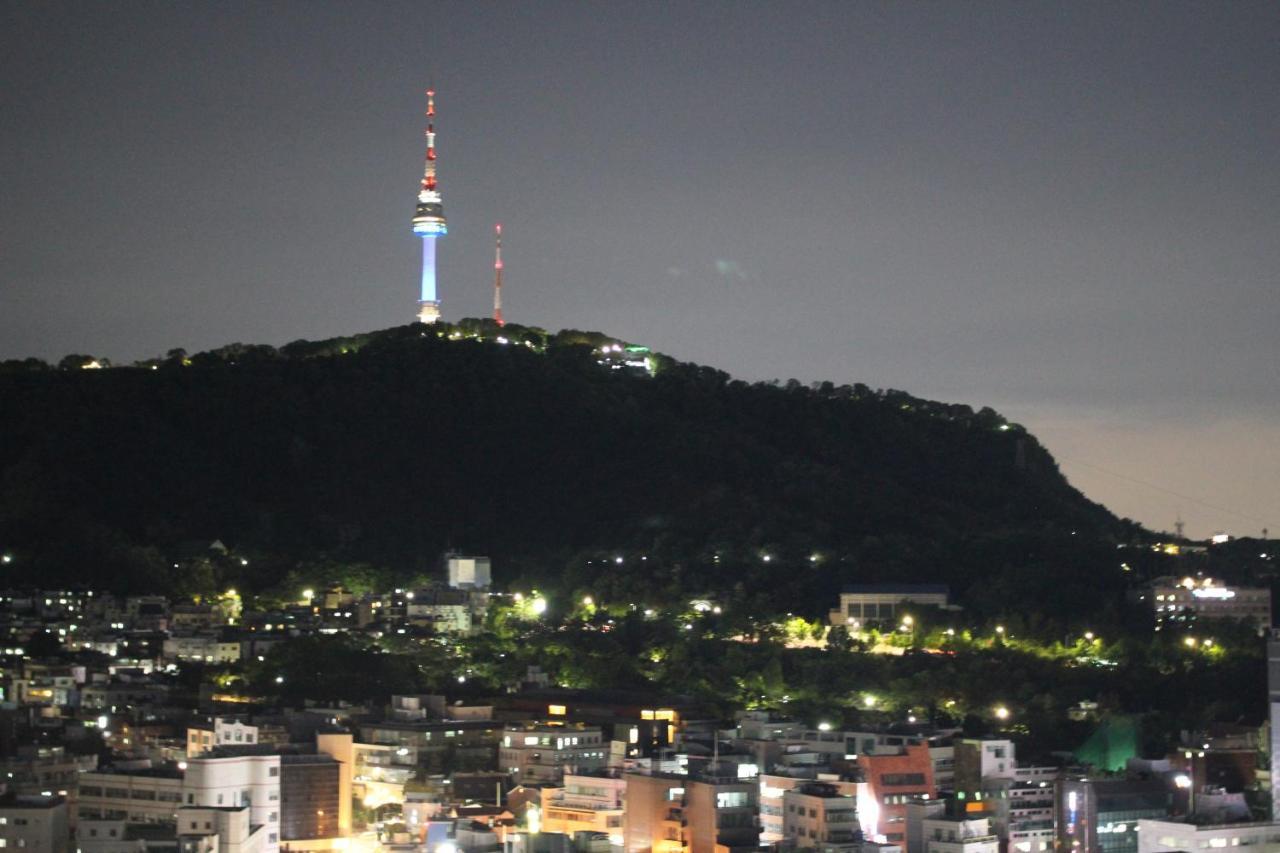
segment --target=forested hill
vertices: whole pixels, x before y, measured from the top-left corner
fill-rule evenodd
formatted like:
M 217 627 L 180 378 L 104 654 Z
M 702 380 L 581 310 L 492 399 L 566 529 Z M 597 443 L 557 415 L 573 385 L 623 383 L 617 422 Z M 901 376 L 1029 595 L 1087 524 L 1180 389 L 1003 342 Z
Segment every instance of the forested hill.
M 814 613 L 829 604 L 841 583 L 866 579 L 947 582 L 972 598 L 1000 594 L 1030 601 L 1061 595 L 1060 578 L 1081 573 L 1082 596 L 1095 584 L 1089 565 L 1138 531 L 1072 489 L 1035 437 L 996 414 L 855 385 L 747 384 L 711 368 L 679 363 L 590 333 L 558 333 L 471 321 L 458 326 L 409 326 L 343 339 L 275 348 L 236 345 L 190 357 L 181 352 L 130 367 L 79 369 L 89 357 L 68 357 L 57 369 L 29 361 L 0 365 L 0 548 L 15 554 L 7 582 L 96 584 L 121 589 L 173 588 L 184 583 L 171 566 L 216 539 L 251 562 L 225 566 L 217 580 L 264 588 L 292 572 L 362 563 L 396 578 L 433 570 L 447 548 L 492 555 L 497 578 L 603 589 L 644 598 L 730 590 Z

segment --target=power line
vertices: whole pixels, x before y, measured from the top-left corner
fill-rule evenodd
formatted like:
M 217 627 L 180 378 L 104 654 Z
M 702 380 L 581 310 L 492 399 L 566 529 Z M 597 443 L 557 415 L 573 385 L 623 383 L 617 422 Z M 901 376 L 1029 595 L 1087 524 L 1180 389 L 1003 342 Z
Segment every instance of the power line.
M 1251 521 L 1264 526 L 1270 526 L 1266 520 L 1203 500 L 1183 493 L 1089 463 L 1076 458 L 1071 458 L 1058 455 L 1060 460 L 1091 469 L 1114 478 L 1138 485 L 1199 505 L 1203 507 Z

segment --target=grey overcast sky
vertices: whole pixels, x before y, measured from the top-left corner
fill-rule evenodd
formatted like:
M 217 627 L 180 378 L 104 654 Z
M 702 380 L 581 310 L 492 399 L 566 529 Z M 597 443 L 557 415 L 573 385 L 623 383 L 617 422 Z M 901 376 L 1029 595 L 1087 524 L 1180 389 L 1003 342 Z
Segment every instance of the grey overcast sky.
M 1118 513 L 1167 530 L 1180 512 L 1191 534 L 1280 532 L 1280 308 L 1280 3 L 712 2 L 494 3 L 456 2 L 0 2 L 0 10 L 0 358 L 86 352 L 119 361 L 240 341 L 280 344 L 402 324 L 413 319 L 419 245 L 408 228 L 422 167 L 423 89 L 433 80 L 438 93 L 439 175 L 450 232 L 439 244 L 441 293 L 446 319 L 486 314 L 491 300 L 491 224 L 504 223 L 506 317 L 522 323 L 601 330 L 744 377 L 857 382 L 998 409 L 1040 435 L 1074 483 Z

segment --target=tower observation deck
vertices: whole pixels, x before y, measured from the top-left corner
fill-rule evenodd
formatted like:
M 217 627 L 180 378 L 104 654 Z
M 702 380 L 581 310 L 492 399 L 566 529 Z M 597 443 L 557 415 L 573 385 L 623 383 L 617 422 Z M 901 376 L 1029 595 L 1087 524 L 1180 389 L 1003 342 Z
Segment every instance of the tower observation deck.
M 423 252 L 421 283 L 416 320 L 425 323 L 434 323 L 441 317 L 436 276 L 436 238 L 447 233 L 447 226 L 443 211 L 442 199 L 437 186 L 434 120 L 435 115 L 434 98 L 434 88 L 426 92 L 427 98 L 427 125 L 426 134 L 427 146 L 425 168 L 412 225 L 413 232 L 422 238 Z

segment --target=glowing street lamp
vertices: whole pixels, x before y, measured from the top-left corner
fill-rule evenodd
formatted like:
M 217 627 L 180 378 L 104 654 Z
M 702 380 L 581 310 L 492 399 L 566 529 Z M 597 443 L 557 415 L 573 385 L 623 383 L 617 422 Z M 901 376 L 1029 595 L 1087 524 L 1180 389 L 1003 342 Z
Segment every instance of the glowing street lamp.
M 998 720 L 1004 721 L 1008 719 L 1010 715 L 1009 709 L 1002 705 L 996 707 L 993 711 Z

